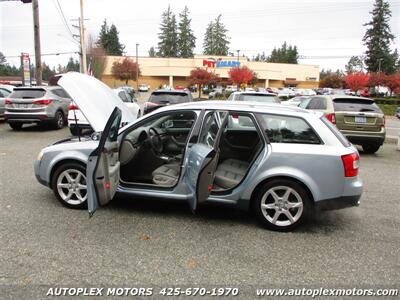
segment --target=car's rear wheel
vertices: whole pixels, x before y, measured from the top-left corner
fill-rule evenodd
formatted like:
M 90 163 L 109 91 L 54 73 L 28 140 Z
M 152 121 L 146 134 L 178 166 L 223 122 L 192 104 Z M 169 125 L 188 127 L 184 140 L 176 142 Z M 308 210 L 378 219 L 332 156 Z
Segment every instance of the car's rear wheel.
M 61 166 L 56 170 L 52 179 L 52 188 L 54 193 L 59 201 L 65 206 L 71 208 L 78 209 L 87 208 L 87 194 L 86 171 L 85 167 L 79 163 L 71 162 L 65 164 Z
M 23 123 L 13 122 L 8 124 L 10 125 L 9 126 L 14 130 L 21 130 L 23 125 Z
M 258 191 L 253 202 L 253 209 L 258 219 L 262 225 L 268 229 L 279 231 L 291 231 L 301 224 L 311 211 L 311 203 L 307 191 L 298 183 L 294 181 L 286 179 L 276 179 L 264 184 Z
M 363 144 L 362 147 L 364 152 L 370 154 L 372 154 L 378 151 L 380 147 L 380 145 L 376 144 Z
M 61 111 L 57 111 L 55 115 L 55 117 L 53 121 L 53 126 L 57 129 L 62 129 L 64 126 L 65 121 L 64 119 L 64 115 Z

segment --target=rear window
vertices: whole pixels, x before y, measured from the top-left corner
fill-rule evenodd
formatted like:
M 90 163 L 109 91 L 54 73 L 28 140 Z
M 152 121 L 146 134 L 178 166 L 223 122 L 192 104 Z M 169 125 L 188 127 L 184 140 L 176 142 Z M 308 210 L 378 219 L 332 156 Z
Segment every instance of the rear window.
M 322 122 L 329 128 L 338 139 L 345 147 L 349 147 L 351 145 L 350 143 L 344 135 L 339 131 L 337 127 L 330 122 L 324 115 L 323 117 L 321 117 Z
M 45 90 L 41 89 L 14 89 L 14 90 L 10 95 L 9 97 L 12 98 L 21 98 L 25 99 L 40 98 L 44 96 L 45 94 Z
M 334 105 L 334 110 L 337 111 L 341 111 L 362 112 L 373 112 L 382 113 L 382 112 L 378 106 L 376 105 L 374 101 L 366 99 L 334 99 L 333 103 Z
M 260 102 L 275 103 L 279 103 L 279 101 L 277 97 L 273 95 L 257 94 L 240 94 L 238 98 L 236 98 L 237 100 L 242 101 L 253 101 Z
M 149 99 L 150 102 L 161 104 L 166 103 L 174 104 L 188 102 L 190 101 L 189 96 L 185 93 L 152 93 Z

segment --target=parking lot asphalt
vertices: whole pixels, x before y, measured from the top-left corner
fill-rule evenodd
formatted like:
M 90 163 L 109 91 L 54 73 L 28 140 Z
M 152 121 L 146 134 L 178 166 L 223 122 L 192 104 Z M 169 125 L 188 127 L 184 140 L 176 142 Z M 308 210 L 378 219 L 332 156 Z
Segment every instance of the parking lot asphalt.
M 365 189 L 360 207 L 326 212 L 310 220 L 293 233 L 279 233 L 262 229 L 253 219 L 251 214 L 228 208 L 214 207 L 202 207 L 194 216 L 186 205 L 138 199 L 117 199 L 97 212 L 90 220 L 87 211 L 63 208 L 55 198 L 51 190 L 39 184 L 34 177 L 33 163 L 41 148 L 69 135 L 68 129 L 58 130 L 48 130 L 33 126 L 18 132 L 12 131 L 7 124 L 0 123 L 0 287 L 2 296 L 21 290 L 32 296 L 36 289 L 39 296 L 47 291 L 42 285 L 61 286 L 226 286 L 244 288 L 251 286 L 260 287 L 400 287 L 400 216 L 399 212 L 400 164 L 400 151 L 396 151 L 394 144 L 386 144 L 374 155 L 361 154 L 361 175 L 364 181 Z

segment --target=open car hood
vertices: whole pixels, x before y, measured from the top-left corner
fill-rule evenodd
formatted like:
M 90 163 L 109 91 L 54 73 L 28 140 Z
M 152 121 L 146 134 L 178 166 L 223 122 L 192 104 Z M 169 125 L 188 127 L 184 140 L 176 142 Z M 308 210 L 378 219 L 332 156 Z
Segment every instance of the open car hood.
M 118 96 L 106 84 L 91 76 L 75 72 L 68 72 L 70 73 L 63 74 L 58 81 L 58 85 L 62 87 L 71 97 L 78 106 L 80 110 L 95 131 L 102 131 L 115 107 L 118 107 L 122 112 L 122 118 L 121 123 L 124 124 L 134 121 L 136 118 Z

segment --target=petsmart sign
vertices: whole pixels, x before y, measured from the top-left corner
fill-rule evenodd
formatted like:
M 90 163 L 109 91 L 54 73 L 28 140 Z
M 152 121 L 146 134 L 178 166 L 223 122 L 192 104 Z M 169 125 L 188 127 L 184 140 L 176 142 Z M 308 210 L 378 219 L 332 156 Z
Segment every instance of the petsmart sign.
M 227 67 L 229 68 L 241 66 L 239 61 L 229 60 L 222 60 L 222 58 L 217 59 L 217 60 L 213 58 L 203 59 L 203 66 L 209 67 L 212 68 L 218 68 Z

